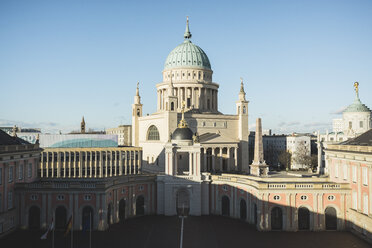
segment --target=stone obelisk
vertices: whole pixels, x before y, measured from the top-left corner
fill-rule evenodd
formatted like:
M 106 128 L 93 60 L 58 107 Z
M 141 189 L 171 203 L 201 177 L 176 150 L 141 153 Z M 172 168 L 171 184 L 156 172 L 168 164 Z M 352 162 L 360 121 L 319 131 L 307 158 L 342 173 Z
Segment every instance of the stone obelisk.
M 259 176 L 267 176 L 268 174 L 268 165 L 265 163 L 264 158 L 263 142 L 262 137 L 262 129 L 261 118 L 257 118 L 256 122 L 256 126 L 254 155 L 254 159 L 251 165 L 251 169 L 250 172 L 252 175 Z

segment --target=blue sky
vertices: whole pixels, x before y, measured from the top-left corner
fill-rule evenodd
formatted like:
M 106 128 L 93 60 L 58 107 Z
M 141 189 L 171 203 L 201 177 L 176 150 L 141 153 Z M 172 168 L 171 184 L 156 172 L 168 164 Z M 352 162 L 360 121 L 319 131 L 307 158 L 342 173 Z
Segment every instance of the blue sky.
M 0 126 L 17 125 L 24 127 L 40 127 L 47 132 L 78 130 L 83 114 L 88 128 L 102 129 L 131 123 L 131 107 L 137 81 L 140 81 L 140 92 L 144 106 L 144 114 L 156 112 L 156 93 L 155 84 L 161 82 L 164 62 L 169 52 L 183 41 L 186 15 L 190 16 L 190 26 L 193 42 L 201 47 L 208 55 L 214 72 L 213 81 L 219 83 L 219 110 L 224 113 L 234 113 L 240 85 L 240 77 L 244 78 L 246 92 L 249 103 L 249 123 L 253 126 L 257 117 L 261 117 L 264 129 L 272 129 L 278 133 L 299 132 L 331 129 L 332 118 L 340 118 L 339 111 L 354 101 L 353 81 L 360 81 L 360 95 L 362 102 L 372 108 L 372 1 L 267 1 L 54 1 L 10 1 L 2 0 L 0 7 Z

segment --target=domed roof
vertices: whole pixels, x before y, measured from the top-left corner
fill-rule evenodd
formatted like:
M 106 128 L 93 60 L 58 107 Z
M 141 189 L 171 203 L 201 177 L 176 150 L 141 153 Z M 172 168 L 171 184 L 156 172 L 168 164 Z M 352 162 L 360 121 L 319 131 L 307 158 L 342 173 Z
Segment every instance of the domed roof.
M 346 108 L 343 112 L 371 112 L 371 110 L 364 104 L 360 101 L 359 96 L 359 83 L 357 82 L 355 82 L 354 85 L 356 93 L 356 97 L 353 103 Z
M 176 128 L 172 135 L 172 140 L 192 140 L 193 136 L 193 134 L 192 130 L 187 127 L 183 128 L 177 127 L 179 128 Z
M 371 111 L 365 104 L 361 103 L 360 99 L 358 98 L 356 98 L 354 102 L 345 109 L 344 112 L 371 112 Z
M 194 44 L 190 41 L 191 35 L 189 29 L 188 18 L 185 32 L 184 37 L 185 38 L 184 42 L 171 51 L 167 58 L 165 62 L 164 68 L 165 70 L 175 68 L 185 68 L 190 67 L 194 68 L 207 69 L 211 70 L 210 62 L 205 52 L 198 46 Z

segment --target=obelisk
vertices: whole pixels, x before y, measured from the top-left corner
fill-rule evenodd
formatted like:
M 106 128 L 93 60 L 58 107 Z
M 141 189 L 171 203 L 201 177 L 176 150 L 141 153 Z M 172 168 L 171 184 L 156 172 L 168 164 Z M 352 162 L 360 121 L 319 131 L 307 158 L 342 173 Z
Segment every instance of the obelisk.
M 261 118 L 257 118 L 256 122 L 256 126 L 254 155 L 254 159 L 251 165 L 251 168 L 250 172 L 252 175 L 259 176 L 267 176 L 268 174 L 268 165 L 265 163 L 264 158 L 263 142 L 262 137 L 262 127 Z

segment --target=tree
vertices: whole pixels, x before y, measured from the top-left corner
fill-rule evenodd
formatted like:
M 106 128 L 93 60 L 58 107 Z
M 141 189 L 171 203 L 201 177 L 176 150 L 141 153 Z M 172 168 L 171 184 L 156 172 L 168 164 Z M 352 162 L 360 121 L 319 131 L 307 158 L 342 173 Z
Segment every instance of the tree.
M 279 163 L 283 166 L 288 170 L 289 169 L 291 164 L 291 160 L 292 154 L 289 152 L 285 150 L 286 151 L 283 151 L 279 154 L 278 159 Z
M 294 163 L 302 166 L 303 168 L 307 169 L 312 167 L 312 159 L 310 155 L 310 151 L 309 151 L 307 146 L 306 146 L 304 141 L 300 141 L 296 147 L 296 149 L 294 152 L 293 157 L 293 161 Z

